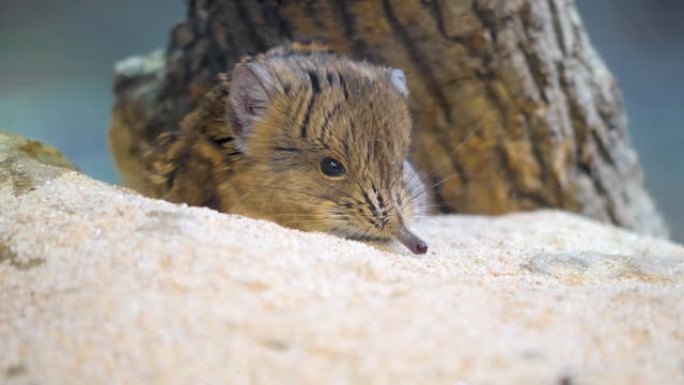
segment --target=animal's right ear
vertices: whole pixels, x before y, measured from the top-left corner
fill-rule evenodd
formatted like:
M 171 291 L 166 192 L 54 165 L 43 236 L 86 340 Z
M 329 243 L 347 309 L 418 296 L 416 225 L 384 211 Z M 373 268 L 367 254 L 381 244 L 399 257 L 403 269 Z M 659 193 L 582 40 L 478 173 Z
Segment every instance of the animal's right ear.
M 254 125 L 264 114 L 271 99 L 270 91 L 272 93 L 275 87 L 274 78 L 264 66 L 256 63 L 240 63 L 235 66 L 231 76 L 229 95 L 229 102 L 230 114 L 233 132 L 238 146 L 243 146 L 251 134 Z
M 396 69 L 394 68 L 389 70 L 390 81 L 397 91 L 405 97 L 408 97 L 409 91 L 406 82 L 406 77 L 404 73 L 401 69 Z

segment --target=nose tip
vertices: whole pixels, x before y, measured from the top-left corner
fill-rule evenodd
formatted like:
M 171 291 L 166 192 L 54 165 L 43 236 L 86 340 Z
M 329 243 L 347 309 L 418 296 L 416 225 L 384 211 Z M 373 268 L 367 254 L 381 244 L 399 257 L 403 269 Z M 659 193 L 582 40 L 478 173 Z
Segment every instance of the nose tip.
M 427 252 L 428 248 L 428 247 L 427 243 L 419 239 L 417 243 L 415 245 L 414 249 L 410 250 L 416 254 L 424 254 Z
M 397 239 L 403 244 L 412 252 L 415 254 L 425 254 L 428 249 L 427 243 L 422 240 L 403 226 L 402 226 L 399 231 L 397 235 Z

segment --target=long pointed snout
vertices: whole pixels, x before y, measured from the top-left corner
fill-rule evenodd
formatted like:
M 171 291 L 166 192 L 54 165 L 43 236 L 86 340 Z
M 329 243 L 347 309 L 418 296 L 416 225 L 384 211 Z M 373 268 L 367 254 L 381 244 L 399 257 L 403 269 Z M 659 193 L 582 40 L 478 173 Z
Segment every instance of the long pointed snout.
M 408 248 L 409 250 L 415 254 L 425 254 L 428 249 L 427 243 L 422 240 L 410 231 L 402 224 L 400 227 L 396 236 L 396 239 Z

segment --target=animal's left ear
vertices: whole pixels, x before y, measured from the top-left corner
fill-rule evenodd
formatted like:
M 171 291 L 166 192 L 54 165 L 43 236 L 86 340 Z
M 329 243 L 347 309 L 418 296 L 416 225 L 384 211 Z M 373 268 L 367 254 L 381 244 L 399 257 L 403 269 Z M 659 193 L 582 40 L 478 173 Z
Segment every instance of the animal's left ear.
M 404 72 L 400 69 L 393 69 L 395 68 L 389 70 L 390 81 L 394 88 L 404 96 L 408 98 L 409 92 L 406 82 L 406 78 Z

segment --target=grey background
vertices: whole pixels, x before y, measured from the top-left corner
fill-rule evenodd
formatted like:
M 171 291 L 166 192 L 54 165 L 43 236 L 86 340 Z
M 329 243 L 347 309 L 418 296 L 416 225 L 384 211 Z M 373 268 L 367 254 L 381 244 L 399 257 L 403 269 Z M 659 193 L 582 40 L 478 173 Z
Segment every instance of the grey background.
M 0 129 L 5 129 L 55 145 L 89 175 L 110 182 L 118 182 L 106 145 L 105 135 L 113 99 L 111 91 L 111 69 L 114 61 L 165 46 L 170 27 L 184 17 L 184 2 L 180 0 L 115 0 L 105 1 L 83 0 L 0 0 Z M 640 154 L 650 188 L 672 229 L 672 238 L 684 243 L 684 205 L 678 201 L 684 194 L 684 172 L 680 169 L 684 161 L 682 120 L 684 116 L 684 78 L 681 74 L 684 62 L 684 0 L 578 0 L 580 10 L 594 43 L 620 81 L 625 97 L 633 141 Z

